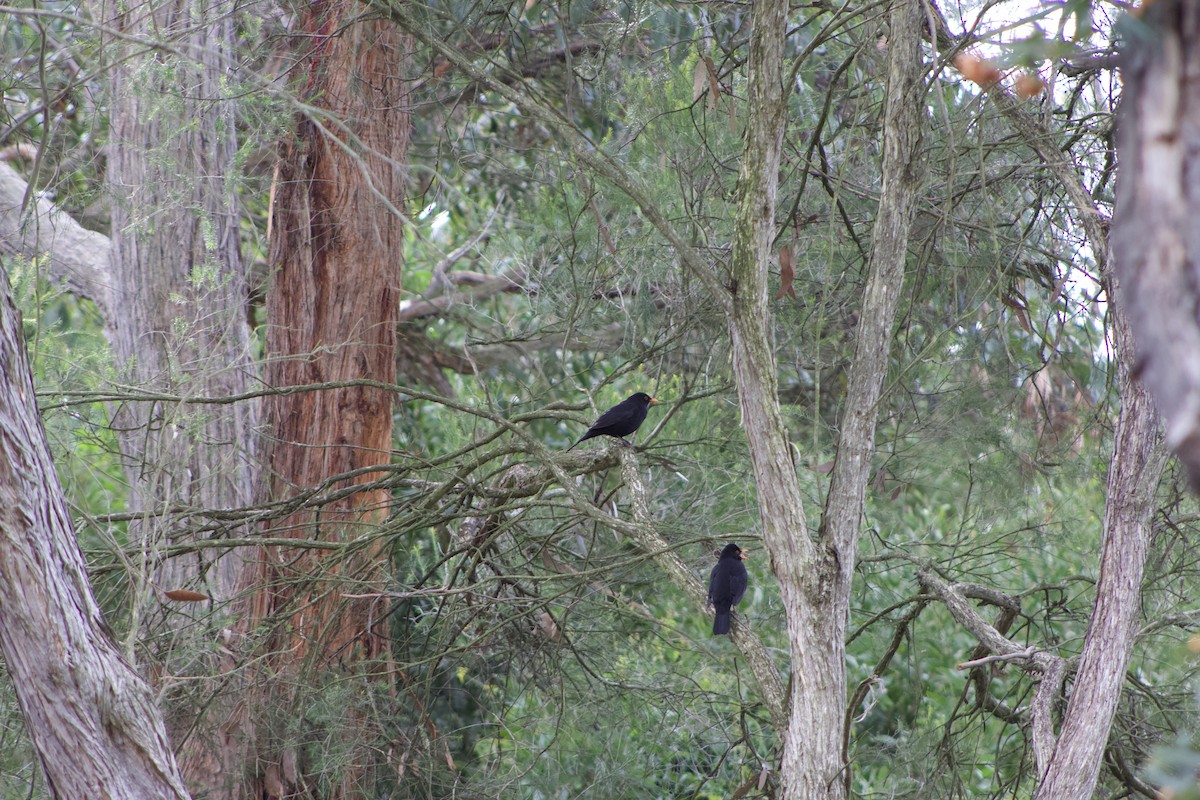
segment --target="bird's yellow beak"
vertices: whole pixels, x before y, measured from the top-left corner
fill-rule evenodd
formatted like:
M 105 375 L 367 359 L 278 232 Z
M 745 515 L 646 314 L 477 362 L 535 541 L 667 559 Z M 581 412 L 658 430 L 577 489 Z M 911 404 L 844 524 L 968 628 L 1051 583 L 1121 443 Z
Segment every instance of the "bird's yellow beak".
M 650 406 L 651 405 L 658 404 L 660 401 L 656 398 L 652 397 L 649 401 Z
M 739 552 L 739 558 L 742 560 L 748 560 L 748 556 L 745 554 L 749 552 L 746 548 L 741 548 Z

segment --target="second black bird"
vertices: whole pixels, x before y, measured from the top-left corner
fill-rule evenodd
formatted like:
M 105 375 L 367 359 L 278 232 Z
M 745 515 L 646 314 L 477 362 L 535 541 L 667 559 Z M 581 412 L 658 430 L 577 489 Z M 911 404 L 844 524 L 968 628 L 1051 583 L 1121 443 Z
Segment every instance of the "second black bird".
M 748 573 L 743 563 L 745 551 L 736 544 L 730 543 L 722 550 L 719 560 L 710 573 L 708 600 L 715 610 L 713 629 L 713 635 L 729 634 L 730 629 L 730 615 L 732 607 L 737 605 L 745 593 L 748 583 Z
M 643 392 L 637 392 L 603 413 L 581 438 L 568 448 L 568 451 L 587 439 L 602 435 L 612 436 L 624 440 L 623 437 L 636 432 L 645 420 L 650 405 L 658 403 L 658 400 Z

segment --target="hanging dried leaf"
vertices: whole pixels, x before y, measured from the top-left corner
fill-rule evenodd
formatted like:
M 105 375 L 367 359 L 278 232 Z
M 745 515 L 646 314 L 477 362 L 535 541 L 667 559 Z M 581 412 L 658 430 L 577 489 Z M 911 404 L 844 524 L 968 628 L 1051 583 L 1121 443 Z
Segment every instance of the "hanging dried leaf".
M 1001 297 L 1002 303 L 1007 307 L 1013 310 L 1022 328 L 1028 333 L 1032 333 L 1032 327 L 1027 315 L 1027 303 L 1019 291 L 1014 289 Z
M 205 602 L 210 599 L 208 596 L 194 591 L 179 589 L 174 590 L 168 590 L 164 592 L 165 596 L 171 600 L 181 602 Z
M 1039 76 L 1033 73 L 1023 73 L 1016 79 L 1015 86 L 1016 94 L 1023 99 L 1029 99 L 1042 93 L 1045 88 L 1045 84 Z
M 793 287 L 794 278 L 793 251 L 789 245 L 784 245 L 780 248 L 778 257 L 780 268 L 781 287 L 775 296 L 776 301 L 787 295 L 794 300 L 798 300 Z
M 550 614 L 546 611 L 542 611 L 539 621 L 540 628 L 544 636 L 550 641 L 557 642 L 561 640 L 561 632 L 556 622 Z
M 957 70 L 967 79 L 984 88 L 989 88 L 1000 80 L 1003 75 L 991 60 L 984 59 L 972 52 L 963 52 L 954 57 L 953 63 Z
M 709 98 L 708 103 L 709 110 L 716 110 L 720 93 L 720 89 L 715 64 L 709 56 L 704 56 L 702 60 L 706 68 L 708 79 Z
M 702 58 L 697 60 L 694 68 L 693 83 L 693 102 L 698 101 L 706 92 L 708 80 L 707 75 L 707 67 L 705 63 L 705 59 Z

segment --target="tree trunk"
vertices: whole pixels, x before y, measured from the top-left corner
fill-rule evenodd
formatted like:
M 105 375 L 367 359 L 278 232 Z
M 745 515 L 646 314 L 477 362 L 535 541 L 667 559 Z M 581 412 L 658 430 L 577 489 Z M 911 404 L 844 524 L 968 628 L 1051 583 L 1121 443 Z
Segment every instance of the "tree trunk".
M 1194 353 L 1198 342 L 1193 278 L 1200 234 L 1193 229 L 1184 198 L 1196 194 L 1183 167 L 1189 127 L 1192 141 L 1200 135 L 1200 105 L 1182 102 L 1187 88 L 1195 99 L 1200 97 L 1185 79 L 1181 51 L 1197 56 L 1182 44 L 1200 42 L 1200 15 L 1191 4 L 1169 0 L 1147 6 L 1138 35 L 1127 53 L 1119 134 L 1121 163 L 1111 247 L 1104 218 L 1070 160 L 1051 135 L 999 83 L 992 86 L 989 95 L 1030 148 L 1037 153 L 1073 204 L 1075 219 L 1085 234 L 1113 305 L 1112 342 L 1119 373 L 1121 404 L 1106 497 L 1105 540 L 1096 600 L 1061 730 L 1039 771 L 1043 774 L 1036 798 L 1087 798 L 1093 795 L 1133 642 L 1131 629 L 1140 609 L 1140 591 L 1156 491 L 1164 465 L 1157 439 L 1158 418 L 1151 398 L 1137 378 L 1141 374 L 1164 406 L 1176 411 L 1176 423 L 1168 420 L 1168 444 L 1176 424 L 1175 448 L 1197 480 L 1184 452 L 1195 421 L 1179 411 L 1196 402 L 1200 364 Z M 958 45 L 939 16 L 937 25 L 941 45 Z M 1135 362 L 1134 339 L 1140 342 Z
M 111 263 L 114 312 L 105 321 L 121 378 L 136 390 L 157 390 L 184 396 L 219 397 L 244 393 L 255 379 L 245 312 L 247 294 L 245 270 L 240 253 L 234 102 L 226 99 L 223 81 L 236 58 L 234 4 L 175 0 L 131 7 L 115 0 L 105 0 L 103 24 L 134 40 L 167 41 L 175 53 L 140 54 L 125 39 L 107 38 L 104 56 L 112 62 L 111 123 L 106 180 L 112 199 Z M 132 491 L 129 511 L 148 513 L 137 531 L 149 552 L 181 535 L 169 516 L 153 516 L 172 508 L 235 509 L 252 504 L 258 471 L 253 457 L 256 404 L 205 405 L 129 402 L 118 405 L 114 421 Z M 240 561 L 232 553 L 207 564 L 207 556 L 193 555 L 167 560 L 156 579 L 167 588 L 197 588 L 220 602 L 230 599 L 240 583 Z M 214 21 L 198 27 L 198 19 Z
M 1200 489 L 1200 322 L 1196 310 L 1200 301 L 1200 211 L 1200 165 L 1193 156 L 1200 140 L 1200 87 L 1193 78 L 1200 70 L 1200 6 L 1180 0 L 1165 0 L 1147 6 L 1124 40 L 1122 98 L 1118 124 L 1119 173 L 1112 239 L 1114 263 L 1137 348 L 1137 374 L 1149 387 L 1163 416 L 1167 445 L 1185 465 L 1194 488 Z
M 782 71 L 787 5 L 780 3 L 757 3 L 753 6 L 747 105 L 750 111 L 737 191 L 738 200 L 732 255 L 732 311 L 729 318 L 734 367 L 744 426 L 755 477 L 760 518 L 773 572 L 779 580 L 788 629 L 791 674 L 789 720 L 783 735 L 784 749 L 781 770 L 784 799 L 837 797 L 841 764 L 841 723 L 845 692 L 840 624 L 827 614 L 828 597 L 821 594 L 833 576 L 810 538 L 799 486 L 779 406 L 774 355 L 770 342 L 767 279 L 771 244 L 775 236 L 775 206 L 781 144 L 786 124 L 787 94 Z
M 1200 473 L 1200 437 L 1194 404 L 1200 401 L 1200 332 L 1195 315 L 1200 236 L 1191 224 L 1198 202 L 1197 182 L 1186 173 L 1184 157 L 1189 142 L 1200 138 L 1199 92 L 1184 77 L 1200 67 L 1192 43 L 1200 42 L 1200 14 L 1192 5 L 1171 0 L 1148 7 L 1142 21 L 1153 41 L 1131 38 L 1126 63 L 1119 133 L 1121 167 L 1111 247 L 1119 282 L 1111 280 L 1107 289 L 1114 306 L 1112 333 L 1114 359 L 1119 369 L 1121 406 L 1108 482 L 1104 545 L 1096 601 L 1061 730 L 1035 796 L 1040 799 L 1084 800 L 1092 796 L 1121 691 L 1132 645 L 1133 627 L 1141 608 L 1140 591 L 1158 485 L 1166 457 L 1158 443 L 1158 413 L 1147 389 L 1155 390 L 1168 417 L 1168 441 L 1180 455 L 1194 483 Z M 1107 272 L 1107 244 L 1101 232 L 1090 236 L 1099 265 Z M 1134 376 L 1140 371 L 1148 387 Z
M 181 396 L 219 397 L 242 394 L 257 382 L 246 318 L 247 278 L 240 252 L 235 105 L 225 81 L 237 58 L 235 4 L 174 0 L 130 7 L 116 0 L 104 0 L 103 24 L 129 38 L 105 37 L 104 55 L 112 64 L 111 121 L 106 180 L 112 199 L 111 274 L 113 313 L 104 319 L 120 378 L 135 391 L 159 391 Z M 129 510 L 146 514 L 129 532 L 147 554 L 191 536 L 179 523 L 178 510 L 238 509 L 253 505 L 261 480 L 256 448 L 257 403 L 211 404 L 124 402 L 115 407 L 114 421 L 131 490 Z M 239 731 L 229 736 L 213 735 L 228 712 L 222 683 L 208 689 L 218 697 L 198 709 L 196 697 L 168 697 L 168 721 L 181 748 L 181 763 L 190 786 L 215 794 L 246 761 L 246 740 Z M 212 598 L 218 608 L 233 599 L 246 580 L 240 552 L 206 550 L 165 560 L 151 575 L 134 576 L 143 596 L 162 608 L 151 587 L 196 589 Z M 175 677 L 186 671 L 206 680 L 221 672 L 211 658 L 200 658 L 177 631 L 162 639 L 171 650 L 155 654 L 160 669 Z M 166 42 L 170 50 L 143 52 L 141 41 Z M 136 615 L 130 637 L 141 636 Z
M 309 4 L 297 21 L 306 55 L 297 72 L 305 81 L 301 96 L 329 114 L 298 117 L 295 138 L 283 144 L 272 209 L 271 261 L 274 271 L 268 302 L 269 316 L 267 382 L 274 387 L 368 379 L 392 384 L 396 374 L 396 330 L 404 227 L 402 217 L 409 124 L 404 70 L 409 48 L 398 28 L 388 21 L 351 22 L 364 8 L 352 0 Z M 366 677 L 386 676 L 388 652 L 378 624 L 387 617 L 376 601 L 343 599 L 342 593 L 369 593 L 384 590 L 388 552 L 373 527 L 388 511 L 389 495 L 386 490 L 366 490 L 274 523 L 278 535 L 360 543 L 351 559 L 340 552 L 276 548 L 265 554 L 252 618 L 270 620 L 276 631 L 270 663 L 286 680 L 316 686 L 329 671 Z M 393 397 L 386 390 L 357 386 L 277 396 L 265 407 L 273 444 L 268 455 L 276 500 L 324 485 L 336 491 L 383 477 L 369 468 L 390 463 Z M 261 785 L 265 798 L 308 791 L 294 742 L 283 741 L 262 756 L 268 766 Z M 358 796 L 370 768 L 371 732 L 353 724 L 338 735 L 350 740 L 351 757 L 330 797 Z M 275 697 L 273 708 L 289 708 L 286 699 Z
M 801 495 L 779 409 L 774 358 L 770 348 L 767 279 L 771 244 L 775 236 L 774 211 L 781 141 L 787 116 L 783 64 L 786 5 L 759 3 L 753 9 L 748 106 L 750 113 L 738 189 L 739 202 L 733 245 L 733 306 L 730 322 L 734 364 L 744 424 L 756 480 L 760 518 L 787 615 L 792 671 L 790 716 L 785 734 L 781 774 L 785 798 L 844 798 L 843 722 L 845 714 L 845 627 L 849 613 L 850 585 L 873 445 L 877 401 L 886 375 L 892 328 L 902 282 L 908 234 L 918 177 L 916 169 L 922 106 L 920 96 L 919 6 L 912 0 L 896 0 L 890 14 L 888 91 L 885 112 L 883 187 L 854 362 L 852 368 L 835 474 L 822 526 L 824 547 L 816 547 L 808 532 Z
M 0 300 L 0 498 L 0 649 L 51 790 L 57 798 L 106 798 L 136 800 L 189 797 L 168 743 L 165 727 L 148 686 L 123 658 L 109 637 L 94 598 L 36 406 L 33 383 L 21 330 L 22 320 L 11 299 L 7 274 L 0 270 L 3 296 Z
M 1104 545 L 1095 604 L 1058 739 L 1044 773 L 1035 800 L 1086 800 L 1092 796 L 1125 676 L 1136 622 L 1141 610 L 1141 584 L 1155 506 L 1155 495 L 1165 463 L 1165 451 L 1158 445 L 1158 415 L 1146 388 L 1131 376 L 1133 341 L 1123 314 L 1117 307 L 1112 314 L 1114 353 L 1119 370 L 1121 410 L 1116 429 L 1112 461 L 1108 477 Z M 1110 286 L 1110 297 L 1124 298 Z

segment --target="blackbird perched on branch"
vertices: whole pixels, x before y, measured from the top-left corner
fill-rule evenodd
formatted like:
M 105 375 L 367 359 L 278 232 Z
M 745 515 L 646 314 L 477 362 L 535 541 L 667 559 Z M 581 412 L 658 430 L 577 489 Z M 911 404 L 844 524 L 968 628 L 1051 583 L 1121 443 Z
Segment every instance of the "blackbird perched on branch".
M 731 608 L 739 603 L 745 593 L 748 583 L 748 573 L 743 562 L 746 551 L 733 542 L 725 546 L 717 563 L 711 570 L 708 593 L 708 602 L 714 606 L 715 612 L 713 627 L 713 635 L 729 634 L 730 629 L 730 616 Z
M 658 403 L 658 400 L 643 392 L 637 392 L 603 413 L 581 438 L 567 449 L 568 451 L 584 441 L 597 436 L 604 435 L 615 437 L 625 441 L 623 437 L 636 432 L 645 420 L 650 405 Z

